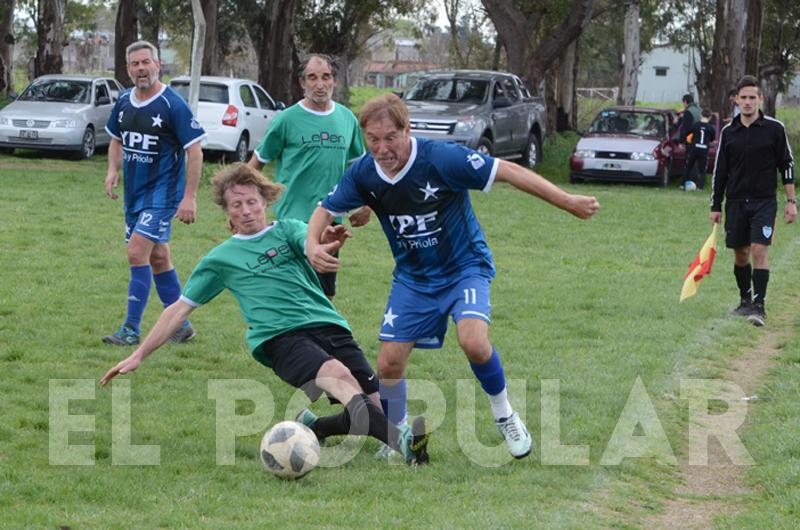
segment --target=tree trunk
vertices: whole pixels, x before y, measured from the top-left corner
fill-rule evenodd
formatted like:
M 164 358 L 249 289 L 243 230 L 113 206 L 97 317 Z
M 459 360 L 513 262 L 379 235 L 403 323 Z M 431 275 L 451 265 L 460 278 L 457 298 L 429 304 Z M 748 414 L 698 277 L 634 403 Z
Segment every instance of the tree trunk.
M 39 0 L 39 5 L 37 23 L 37 30 L 38 46 L 34 66 L 34 73 L 36 77 L 47 74 L 62 73 L 63 65 L 62 53 L 65 42 L 65 22 L 66 0 Z
M 4 5 L 0 5 L 0 92 L 7 92 L 13 89 L 13 55 L 15 40 L 13 33 L 13 25 L 15 0 L 7 0 Z
M 725 109 L 729 106 L 728 101 L 728 93 L 730 89 L 735 87 L 741 77 L 745 75 L 747 10 L 749 0 L 717 0 L 717 20 L 714 49 L 712 56 L 711 105 L 713 109 Z
M 141 31 L 142 38 L 153 44 L 157 49 L 159 53 L 159 58 L 161 57 L 159 40 L 162 5 L 161 0 L 151 0 L 146 4 L 140 1 L 137 11 L 137 18 Z
M 203 75 L 219 75 L 220 70 L 220 66 L 217 55 L 218 33 L 217 26 L 218 0 L 201 0 L 202 7 L 206 24 L 206 29 L 204 45 L 204 52 L 201 71 Z
M 628 7 L 625 14 L 624 33 L 624 63 L 620 96 L 620 104 L 634 106 L 635 105 L 638 86 L 638 77 L 640 61 L 640 37 L 639 14 L 639 1 L 634 1 Z
M 126 87 L 132 86 L 133 84 L 128 75 L 126 66 L 127 62 L 127 58 L 125 52 L 126 47 L 137 40 L 138 34 L 138 23 L 135 0 L 119 0 L 115 26 L 115 50 L 114 54 L 115 62 L 115 78 Z
M 777 96 L 780 90 L 780 84 L 779 75 L 775 74 L 767 74 L 761 78 L 761 90 L 763 98 L 762 110 L 766 116 L 775 117 L 776 111 L 776 102 Z
M 546 127 L 548 131 L 562 132 L 577 129 L 577 120 L 576 81 L 578 62 L 578 41 L 573 41 L 567 48 L 559 61 L 546 74 L 545 104 L 546 108 Z
M 558 26 L 552 28 L 537 42 L 536 37 L 543 33 L 538 27 L 546 10 L 539 2 L 527 2 L 527 14 L 518 8 L 515 0 L 481 0 L 498 33 L 503 35 L 504 43 L 514 43 L 506 47 L 508 69 L 523 78 L 532 90 L 537 91 L 545 74 L 562 55 L 570 44 L 579 36 L 591 19 L 593 0 L 572 0 L 569 13 Z
M 261 54 L 267 57 L 266 69 L 262 72 L 262 58 L 259 59 L 259 80 L 275 99 L 289 102 L 292 98 L 292 84 L 296 82 L 296 77 L 293 72 L 294 25 L 296 5 L 296 0 L 274 0 L 272 7 L 270 30 L 267 40 L 267 48 L 262 48 Z
M 748 0 L 748 9 L 746 23 L 746 39 L 745 74 L 757 75 L 759 63 L 759 54 L 761 47 L 764 9 L 763 0 Z

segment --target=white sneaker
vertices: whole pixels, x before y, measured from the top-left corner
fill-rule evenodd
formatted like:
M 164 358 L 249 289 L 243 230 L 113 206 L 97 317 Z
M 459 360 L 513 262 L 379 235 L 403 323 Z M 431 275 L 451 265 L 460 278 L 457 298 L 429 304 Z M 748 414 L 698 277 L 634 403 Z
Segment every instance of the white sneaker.
M 532 438 L 526 427 L 520 418 L 517 412 L 513 412 L 511 416 L 500 421 L 496 421 L 496 425 L 500 433 L 505 440 L 509 451 L 513 457 L 518 459 L 527 456 L 532 451 Z

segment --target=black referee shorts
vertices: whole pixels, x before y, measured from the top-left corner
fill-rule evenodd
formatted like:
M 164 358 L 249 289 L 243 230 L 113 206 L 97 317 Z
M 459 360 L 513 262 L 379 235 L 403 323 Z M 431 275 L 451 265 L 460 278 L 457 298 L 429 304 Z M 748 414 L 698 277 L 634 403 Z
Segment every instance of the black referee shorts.
M 747 246 L 753 243 L 765 245 L 771 245 L 774 232 L 777 209 L 777 202 L 776 198 L 764 199 L 733 201 L 727 201 L 725 207 L 725 217 L 726 247 L 731 248 L 737 248 Z
M 280 378 L 294 387 L 302 389 L 313 402 L 323 393 L 314 382 L 321 365 L 334 357 L 347 367 L 360 386 L 362 391 L 367 394 L 378 392 L 378 380 L 364 354 L 348 330 L 336 325 L 326 325 L 318 327 L 305 328 L 288 332 L 264 342 L 253 356 L 265 366 L 271 367 Z

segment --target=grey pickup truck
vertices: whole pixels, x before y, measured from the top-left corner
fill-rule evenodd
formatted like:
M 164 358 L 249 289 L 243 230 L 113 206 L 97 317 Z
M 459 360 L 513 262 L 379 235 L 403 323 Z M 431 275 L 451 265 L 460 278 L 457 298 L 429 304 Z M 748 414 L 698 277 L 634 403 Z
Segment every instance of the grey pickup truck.
M 544 105 L 540 98 L 534 98 L 517 76 L 508 73 L 474 70 L 453 70 L 425 74 L 402 96 L 410 111 L 411 131 L 412 136 L 456 142 L 485 153 L 504 158 L 521 158 L 521 163 L 533 168 L 542 158 L 541 147 L 545 132 Z

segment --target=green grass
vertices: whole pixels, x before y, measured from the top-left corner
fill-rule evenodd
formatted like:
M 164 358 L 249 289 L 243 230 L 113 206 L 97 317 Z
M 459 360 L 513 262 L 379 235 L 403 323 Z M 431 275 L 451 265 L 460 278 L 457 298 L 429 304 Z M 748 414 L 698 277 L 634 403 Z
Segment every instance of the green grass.
M 299 482 L 282 482 L 264 473 L 257 455 L 262 429 L 296 412 L 291 390 L 249 356 L 243 338 L 244 326 L 233 298 L 226 293 L 192 316 L 199 335 L 192 344 L 164 346 L 124 381 L 131 385 L 131 443 L 160 445 L 160 466 L 112 466 L 111 391 L 94 384 L 95 399 L 72 401 L 69 413 L 95 415 L 95 431 L 70 433 L 71 445 L 93 444 L 94 466 L 49 465 L 50 379 L 98 379 L 130 350 L 101 345 L 100 339 L 123 319 L 128 270 L 124 252 L 121 205 L 104 198 L 105 156 L 77 163 L 23 150 L 15 157 L 0 156 L 0 393 L 3 397 L 0 449 L 0 527 L 304 527 L 488 527 L 631 528 L 662 508 L 676 482 L 675 469 L 648 459 L 628 460 L 618 467 L 598 464 L 636 379 L 641 378 L 677 457 L 682 459 L 687 425 L 685 403 L 677 400 L 680 378 L 717 376 L 730 359 L 768 333 L 725 315 L 735 300 L 730 252 L 721 250 L 715 268 L 695 298 L 677 304 L 683 274 L 708 232 L 707 197 L 639 186 L 577 186 L 568 188 L 598 196 L 603 209 L 595 219 L 585 223 L 501 184 L 488 194 L 473 193 L 473 201 L 495 255 L 498 275 L 493 284 L 492 340 L 503 358 L 515 405 L 524 411 L 536 440 L 541 432 L 542 379 L 560 380 L 560 435 L 562 444 L 589 445 L 590 466 L 543 466 L 539 455 L 491 468 L 473 462 L 476 444 L 458 441 L 473 432 L 461 417 L 475 399 L 474 438 L 486 445 L 498 444 L 485 397 L 460 391 L 456 380 L 474 381 L 451 330 L 443 350 L 414 351 L 408 377 L 429 382 L 441 391 L 446 406 L 428 412 L 440 419 L 431 443 L 432 465 L 413 470 L 374 461 L 372 440 L 345 466 L 318 469 Z M 779 366 L 764 385 L 772 399 L 754 403 L 745 440 L 758 464 L 747 477 L 755 487 L 738 518 L 719 522 L 765 528 L 797 517 L 797 441 L 800 437 L 796 339 L 791 341 Z M 377 222 L 357 231 L 343 251 L 337 306 L 350 321 L 358 339 L 373 364 L 378 345 L 376 336 L 390 282 L 391 257 Z M 234 466 L 215 466 L 215 402 L 207 397 L 211 379 L 253 379 L 274 397 L 274 413 L 258 432 L 237 438 Z M 200 193 L 198 223 L 188 227 L 177 222 L 173 230 L 173 259 L 183 280 L 200 257 L 227 236 L 223 213 L 211 203 L 205 183 Z M 770 287 L 770 314 L 795 312 L 800 274 L 797 270 L 798 229 L 781 225 L 770 257 L 774 273 Z M 541 173 L 557 182 L 565 182 L 570 137 L 549 141 Z M 148 329 L 161 311 L 154 291 L 143 324 Z M 349 443 L 322 451 L 328 462 L 353 446 Z M 243 416 L 255 408 L 243 400 L 236 407 Z M 426 404 L 411 400 L 411 414 L 423 412 Z

